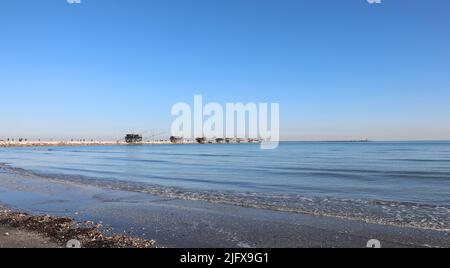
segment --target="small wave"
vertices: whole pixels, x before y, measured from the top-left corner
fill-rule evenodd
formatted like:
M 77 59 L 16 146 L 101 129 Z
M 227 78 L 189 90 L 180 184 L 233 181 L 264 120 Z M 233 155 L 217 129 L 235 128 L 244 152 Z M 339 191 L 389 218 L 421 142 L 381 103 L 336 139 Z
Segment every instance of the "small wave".
M 267 166 L 267 167 L 255 169 L 256 170 L 270 172 L 273 174 L 296 174 L 301 175 L 324 176 L 332 177 L 357 178 L 365 177 L 369 174 L 377 176 L 381 176 L 393 178 L 420 179 L 420 178 L 435 179 L 450 179 L 450 175 L 448 172 L 430 171 L 409 171 L 393 170 L 389 170 L 359 169 L 350 168 L 346 169 L 344 168 L 340 169 L 332 168 L 321 168 L 299 167 L 285 167 L 281 168 L 272 166 Z
M 392 159 L 388 159 L 386 160 L 395 161 L 412 162 L 424 162 L 441 163 L 450 163 L 450 159 L 418 159 L 410 158 L 412 159 L 398 158 L 394 158 Z
M 158 150 L 158 155 L 175 156 L 186 156 L 193 157 L 191 156 L 198 157 L 228 157 L 233 156 L 230 154 L 225 154 L 209 153 L 211 154 L 205 153 L 178 153 L 160 152 Z M 153 153 L 152 154 L 153 156 Z
M 126 162 L 133 162 L 150 163 L 175 163 L 175 161 L 160 160 L 152 159 L 147 159 L 133 158 L 129 158 L 121 157 L 119 158 L 115 157 L 110 159 L 117 160 L 118 160 Z

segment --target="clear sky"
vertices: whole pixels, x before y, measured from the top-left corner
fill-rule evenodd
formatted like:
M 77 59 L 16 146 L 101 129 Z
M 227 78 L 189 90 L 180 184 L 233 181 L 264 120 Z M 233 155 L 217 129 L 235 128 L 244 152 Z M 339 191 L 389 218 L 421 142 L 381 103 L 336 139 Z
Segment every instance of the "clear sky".
M 281 134 L 284 139 L 310 140 L 367 138 L 377 140 L 436 139 L 450 139 L 450 0 L 382 0 L 381 4 L 368 4 L 366 0 L 134 0 L 82 0 L 81 4 L 68 4 L 66 0 L 2 0 L 0 4 L 0 139 L 15 137 L 51 139 L 68 138 L 88 138 L 115 139 L 130 131 L 169 131 L 172 120 L 170 109 L 176 102 L 192 102 L 194 94 L 203 94 L 205 102 L 279 102 L 281 111 Z

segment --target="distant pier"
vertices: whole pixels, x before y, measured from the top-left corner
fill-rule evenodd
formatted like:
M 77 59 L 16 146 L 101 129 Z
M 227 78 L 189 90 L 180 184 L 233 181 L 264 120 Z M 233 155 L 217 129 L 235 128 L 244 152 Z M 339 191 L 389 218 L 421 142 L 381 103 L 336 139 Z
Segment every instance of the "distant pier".
M 125 141 L 103 141 L 92 140 L 88 141 L 0 141 L 0 147 L 45 147 L 66 146 L 103 146 L 126 145 L 130 144 Z M 140 144 L 171 144 L 170 140 L 161 140 L 157 141 L 144 141 L 138 143 Z

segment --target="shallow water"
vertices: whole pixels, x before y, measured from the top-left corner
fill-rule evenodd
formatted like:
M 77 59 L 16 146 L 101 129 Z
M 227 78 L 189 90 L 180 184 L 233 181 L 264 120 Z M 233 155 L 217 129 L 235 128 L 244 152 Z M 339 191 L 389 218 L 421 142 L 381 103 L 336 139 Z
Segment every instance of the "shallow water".
M 277 150 L 265 151 L 254 144 L 226 145 L 157 145 L 141 146 L 4 148 L 0 149 L 0 162 L 8 164 L 0 170 L 24 176 L 28 174 L 54 180 L 71 181 L 122 190 L 133 191 L 193 200 L 203 200 L 252 207 L 340 217 L 393 225 L 442 230 L 450 230 L 450 142 L 372 142 L 362 143 L 328 142 L 284 142 Z

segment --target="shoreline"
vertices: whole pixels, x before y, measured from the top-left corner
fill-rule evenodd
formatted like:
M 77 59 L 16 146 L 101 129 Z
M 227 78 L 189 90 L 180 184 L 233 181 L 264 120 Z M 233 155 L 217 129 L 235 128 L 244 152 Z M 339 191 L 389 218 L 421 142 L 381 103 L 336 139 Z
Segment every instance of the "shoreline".
M 207 191 L 189 190 L 172 186 L 148 185 L 137 182 L 118 180 L 111 181 L 80 176 L 68 177 L 54 176 L 36 173 L 24 169 L 11 167 L 7 164 L 0 163 L 0 171 L 33 177 L 61 183 L 72 183 L 76 185 L 92 186 L 97 188 L 136 193 L 144 193 L 150 196 L 198 202 L 204 202 L 249 208 L 291 213 L 299 213 L 314 216 L 338 218 L 344 220 L 351 220 L 364 222 L 370 224 L 375 224 L 405 228 L 421 229 L 442 232 L 450 232 L 448 219 L 432 218 L 427 221 L 422 221 L 433 215 L 430 210 L 420 210 L 421 204 L 407 202 L 380 200 L 372 200 L 369 206 L 368 201 L 354 200 L 350 203 L 344 199 L 328 198 L 324 199 L 301 196 L 281 196 L 261 195 L 255 200 L 255 193 L 223 192 L 211 190 Z M 409 211 L 399 210 L 406 205 L 414 208 L 414 215 L 402 216 L 402 220 L 398 220 L 398 213 L 408 215 Z M 446 207 L 436 206 L 432 213 L 445 213 Z M 335 210 L 340 207 L 345 207 L 347 210 Z M 392 213 L 397 213 L 396 218 L 391 217 Z M 301 200 L 296 203 L 295 199 Z M 286 203 L 290 198 L 291 202 Z M 403 220 L 406 216 L 408 220 Z
M 375 239 L 381 241 L 383 247 L 395 248 L 412 247 L 450 247 L 450 232 L 372 224 L 354 220 L 253 208 L 160 196 L 144 193 L 104 188 L 72 182 L 53 181 L 30 174 L 24 175 L 0 172 L 0 202 L 12 210 L 13 215 L 27 213 L 36 219 L 58 219 L 64 222 L 73 219 L 78 223 L 97 222 L 103 225 L 102 230 L 111 230 L 111 234 L 153 241 L 160 247 L 179 248 L 304 248 L 308 247 L 343 248 L 365 248 L 368 240 Z M 52 227 L 44 222 L 40 228 L 47 229 Z M 105 247 L 114 247 L 109 244 Z
M 124 215 L 114 229 L 128 221 L 134 222 L 131 226 L 127 226 L 128 231 L 113 232 L 111 227 L 103 228 L 102 224 L 97 224 L 91 221 L 80 222 L 66 216 L 43 214 L 39 211 L 29 214 L 18 209 L 10 210 L 0 203 L 0 248 L 65 248 L 68 240 L 75 239 L 79 240 L 83 248 L 257 248 L 365 248 L 368 241 L 374 239 L 379 240 L 383 248 L 450 248 L 449 233 L 364 223 L 358 221 L 293 213 L 278 212 L 258 209 L 238 208 L 227 205 L 207 204 L 203 202 L 193 202 L 182 200 L 156 200 L 152 206 L 143 210 L 134 206 L 123 208 L 109 208 L 101 213 L 116 215 Z M 147 225 L 141 230 L 156 228 L 155 241 L 129 231 L 141 229 L 141 224 L 136 225 L 137 214 L 143 211 L 154 213 L 148 217 L 153 218 L 150 222 L 156 226 Z M 86 216 L 98 219 L 98 214 Z M 109 223 L 114 222 L 108 215 Z

